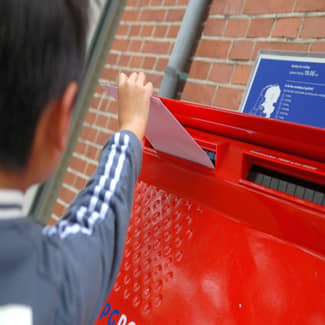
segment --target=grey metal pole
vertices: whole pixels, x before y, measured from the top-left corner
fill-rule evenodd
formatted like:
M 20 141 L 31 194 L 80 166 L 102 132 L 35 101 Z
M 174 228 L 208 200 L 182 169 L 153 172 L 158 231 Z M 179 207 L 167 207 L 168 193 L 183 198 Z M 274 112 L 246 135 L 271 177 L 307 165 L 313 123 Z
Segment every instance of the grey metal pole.
M 193 52 L 194 47 L 200 32 L 201 32 L 201 27 L 211 0 L 190 0 L 179 32 L 167 67 L 165 73 L 159 92 L 159 96 L 163 97 L 172 98 L 176 97 L 180 80 L 187 80 L 187 75 L 186 68 L 189 60 Z
M 72 123 L 71 130 L 68 141 L 68 146 L 58 168 L 52 177 L 45 185 L 41 187 L 34 201 L 31 213 L 36 220 L 44 224 L 48 222 L 51 216 L 66 170 L 67 169 L 80 133 L 89 107 L 97 86 L 98 81 L 103 69 L 117 29 L 127 0 L 108 0 L 104 11 L 104 15 L 95 37 L 96 38 L 89 52 L 89 59 L 84 78 L 74 109 L 74 115 Z

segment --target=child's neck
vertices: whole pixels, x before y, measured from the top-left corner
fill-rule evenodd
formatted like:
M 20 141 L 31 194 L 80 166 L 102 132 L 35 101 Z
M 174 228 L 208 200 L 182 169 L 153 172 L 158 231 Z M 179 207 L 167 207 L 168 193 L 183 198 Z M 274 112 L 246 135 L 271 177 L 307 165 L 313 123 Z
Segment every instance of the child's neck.
M 16 173 L 0 168 L 0 189 L 14 189 L 19 190 L 25 192 L 30 185 L 26 180 L 25 173 Z

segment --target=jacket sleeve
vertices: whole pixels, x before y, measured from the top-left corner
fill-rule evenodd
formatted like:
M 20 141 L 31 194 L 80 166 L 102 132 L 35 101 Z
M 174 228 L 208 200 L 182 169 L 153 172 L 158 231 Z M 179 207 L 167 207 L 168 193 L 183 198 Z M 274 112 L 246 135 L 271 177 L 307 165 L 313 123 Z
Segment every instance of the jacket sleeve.
M 135 184 L 140 172 L 142 160 L 142 149 L 141 144 L 135 135 L 128 131 L 122 131 L 114 135 L 103 148 L 98 168 L 83 190 L 78 195 L 63 218 L 56 226 L 44 228 L 43 233 L 44 245 L 48 246 L 46 250 L 55 251 L 52 259 L 50 268 L 55 268 L 62 273 L 62 287 L 60 291 L 60 306 L 57 316 L 62 317 L 61 324 L 65 323 L 64 318 L 71 314 L 70 324 L 92 324 L 110 291 L 113 285 L 120 266 L 131 210 Z

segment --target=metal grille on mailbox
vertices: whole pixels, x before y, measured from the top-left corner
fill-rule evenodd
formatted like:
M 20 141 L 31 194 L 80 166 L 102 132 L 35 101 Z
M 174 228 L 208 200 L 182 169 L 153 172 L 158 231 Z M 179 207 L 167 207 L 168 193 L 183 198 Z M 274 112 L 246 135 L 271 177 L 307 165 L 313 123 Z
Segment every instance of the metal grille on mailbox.
M 208 154 L 215 164 L 214 170 L 155 151 L 147 142 L 144 151 L 143 169 L 135 192 L 133 211 L 120 272 L 113 289 L 99 316 L 97 324 L 261 324 L 325 324 L 325 134 L 324 130 L 176 101 L 163 99 L 164 103 Z

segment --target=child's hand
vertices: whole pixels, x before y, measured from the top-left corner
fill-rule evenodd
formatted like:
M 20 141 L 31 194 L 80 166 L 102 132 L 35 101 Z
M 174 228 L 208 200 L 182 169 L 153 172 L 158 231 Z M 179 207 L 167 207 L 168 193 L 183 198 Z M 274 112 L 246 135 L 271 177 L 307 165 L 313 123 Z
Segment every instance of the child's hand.
M 150 103 L 150 99 L 153 91 L 153 87 L 151 83 L 146 83 L 146 78 L 144 72 L 132 73 L 129 78 L 123 73 L 120 74 L 118 84 L 118 105 L 120 130 L 129 130 L 135 133 L 141 142 L 145 132 L 148 119 Z

